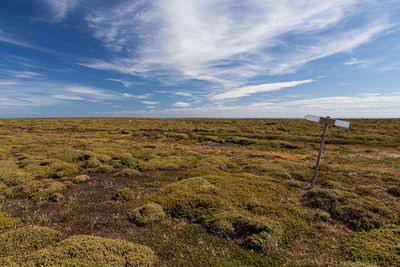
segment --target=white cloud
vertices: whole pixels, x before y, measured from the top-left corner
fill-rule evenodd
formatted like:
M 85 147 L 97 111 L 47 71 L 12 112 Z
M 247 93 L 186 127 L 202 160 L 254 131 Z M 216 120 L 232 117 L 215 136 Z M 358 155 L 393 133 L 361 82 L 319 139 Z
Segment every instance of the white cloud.
M 14 45 L 31 49 L 43 52 L 54 54 L 61 54 L 50 49 L 35 45 L 28 42 L 24 40 L 19 37 L 13 35 L 0 29 L 0 42 L 1 42 Z
M 101 89 L 94 88 L 85 86 L 81 86 L 77 85 L 78 86 L 73 86 L 67 87 L 63 90 L 74 93 L 100 100 L 119 99 L 120 97 L 113 92 L 112 91 L 108 91 Z
M 152 93 L 148 93 L 140 95 L 135 95 L 128 93 L 123 93 L 123 96 L 127 98 L 134 98 L 141 99 L 145 99 L 153 95 Z
M 350 51 L 369 41 L 392 26 L 387 20 L 380 3 L 375 1 L 345 0 L 322 1 L 316 0 L 303 1 L 291 0 L 280 1 L 266 0 L 233 1 L 223 0 L 186 1 L 174 0 L 160 0 L 140 1 L 128 0 L 111 9 L 92 11 L 86 18 L 95 37 L 103 41 L 104 45 L 115 51 L 123 52 L 125 56 L 116 56 L 110 62 L 100 61 L 87 62 L 81 65 L 93 68 L 111 70 L 146 77 L 153 77 L 174 82 L 184 79 L 198 79 L 232 88 L 240 86 L 248 80 L 260 75 L 276 75 L 294 72 L 309 62 L 335 54 Z M 352 23 L 353 17 L 358 23 Z
M 174 95 L 178 95 L 183 96 L 190 97 L 193 95 L 191 93 L 185 92 L 175 92 Z
M 84 98 L 77 96 L 61 95 L 52 95 L 52 97 L 57 99 L 72 100 L 84 100 Z
M 10 80 L 0 80 L 0 86 L 5 86 L 16 85 L 20 83 L 18 81 Z
M 294 87 L 303 84 L 309 83 L 315 81 L 313 80 L 304 80 L 300 81 L 283 82 L 275 83 L 263 84 L 257 85 L 247 86 L 239 88 L 219 94 L 217 94 L 211 97 L 211 99 L 215 100 L 226 99 L 237 98 L 241 97 L 248 96 L 251 94 L 262 92 L 274 91 L 279 90 L 283 88 Z
M 107 80 L 118 82 L 122 84 L 123 86 L 128 88 L 129 87 L 133 85 L 135 83 L 133 82 L 127 81 L 119 79 L 113 78 L 107 78 Z
M 400 110 L 400 95 L 393 94 L 391 95 L 344 96 L 340 96 L 278 102 L 264 102 L 247 105 L 226 106 L 224 105 L 207 105 L 200 107 L 188 107 L 158 110 L 126 110 L 114 112 L 98 112 L 97 115 L 120 116 L 155 117 L 204 117 L 247 118 L 303 118 L 307 114 L 312 114 L 342 118 L 380 117 L 381 118 L 398 116 L 392 114 L 399 114 Z
M 160 103 L 161 102 L 147 101 L 141 101 L 141 103 L 148 105 L 155 105 Z
M 24 71 L 10 71 L 12 70 L 6 72 L 10 73 L 13 77 L 20 78 L 32 78 L 42 76 L 42 75 L 36 72 Z
M 80 1 L 81 0 L 42 0 L 44 3 L 48 5 L 52 12 L 51 17 L 53 22 L 59 22 L 65 19 L 70 11 L 75 8 Z
M 183 102 L 177 102 L 173 104 L 173 106 L 178 107 L 188 107 L 192 104 L 184 102 Z

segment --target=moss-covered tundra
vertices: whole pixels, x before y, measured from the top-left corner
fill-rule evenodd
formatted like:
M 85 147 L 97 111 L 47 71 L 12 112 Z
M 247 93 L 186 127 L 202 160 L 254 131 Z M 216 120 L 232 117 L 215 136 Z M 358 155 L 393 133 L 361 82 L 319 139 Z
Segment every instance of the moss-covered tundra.
M 123 240 L 115 239 L 110 239 L 92 236 L 82 235 L 73 236 L 54 245 L 37 251 L 24 258 L 22 262 L 22 266 L 111 266 L 154 266 L 157 262 L 157 257 L 152 250 L 148 247 Z
M 15 230 L 4 233 L 0 235 L 0 257 L 13 256 L 17 257 L 22 255 L 27 254 L 35 250 L 43 248 L 50 245 L 55 244 L 60 241 L 62 236 L 60 232 L 46 227 L 38 227 L 25 227 Z
M 345 244 L 342 249 L 342 257 L 346 260 L 361 264 L 376 264 L 380 266 L 400 266 L 400 226 L 396 225 L 388 225 L 383 227 L 366 232 L 362 232 L 354 233 L 351 237 Z
M 17 219 L 12 218 L 11 216 L 6 213 L 0 212 L 0 233 L 2 233 L 7 230 L 17 227 L 20 223 L 21 222 Z

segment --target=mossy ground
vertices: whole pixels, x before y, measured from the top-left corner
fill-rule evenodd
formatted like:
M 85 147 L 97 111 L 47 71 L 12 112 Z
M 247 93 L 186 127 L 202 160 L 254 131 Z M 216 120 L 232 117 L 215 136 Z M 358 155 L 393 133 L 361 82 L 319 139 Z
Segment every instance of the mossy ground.
M 227 265 L 233 266 L 308 265 L 372 264 L 390 262 L 396 266 L 398 259 L 388 252 L 371 257 L 384 257 L 381 262 L 358 257 L 369 251 L 359 244 L 369 244 L 363 233 L 377 233 L 389 225 L 400 225 L 399 189 L 400 138 L 398 131 L 400 120 L 351 120 L 351 129 L 329 128 L 316 188 L 306 192 L 311 178 L 322 131 L 322 125 L 301 120 L 182 119 L 77 118 L 71 119 L 0 120 L 0 192 L 1 210 L 11 214 L 25 225 L 49 226 L 67 237 L 75 235 L 92 235 L 126 240 L 149 246 L 164 265 L 206 266 Z M 155 202 L 161 205 L 167 215 L 163 220 L 143 227 L 129 221 L 128 214 L 150 202 Z M 13 231 L 19 222 L 0 212 L 0 232 Z M 112 201 L 116 193 L 125 186 L 135 194 L 128 201 Z M 40 252 L 51 259 L 51 252 L 63 253 L 56 246 Z M 10 254 L 1 261 L 11 261 Z M 391 232 L 395 242 L 399 237 Z

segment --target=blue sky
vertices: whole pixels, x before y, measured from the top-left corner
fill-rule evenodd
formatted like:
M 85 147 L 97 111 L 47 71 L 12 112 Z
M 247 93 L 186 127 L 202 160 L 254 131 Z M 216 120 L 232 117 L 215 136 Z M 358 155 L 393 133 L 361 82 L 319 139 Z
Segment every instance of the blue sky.
M 281 1 L 265 0 L 230 1 L 226 0 L 124 0 L 116 1 L 94 0 L 8 0 L 0 2 L 0 117 L 61 117 L 84 116 L 181 117 L 303 117 L 306 113 L 335 117 L 400 117 L 400 1 L 382 0 Z

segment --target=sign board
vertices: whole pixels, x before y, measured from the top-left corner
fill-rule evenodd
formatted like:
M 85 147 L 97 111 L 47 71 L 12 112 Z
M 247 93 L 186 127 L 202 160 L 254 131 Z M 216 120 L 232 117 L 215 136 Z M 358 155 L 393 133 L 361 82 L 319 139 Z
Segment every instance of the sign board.
M 306 115 L 305 118 L 307 120 L 317 122 L 324 124 L 328 124 L 330 126 L 335 126 L 340 127 L 349 128 L 350 124 L 350 122 L 334 119 L 331 118 L 321 117 L 313 115 Z
M 340 127 L 349 128 L 350 124 L 350 122 L 338 120 L 332 118 L 326 117 L 322 117 L 311 115 L 307 115 L 306 114 L 305 119 L 310 121 L 317 122 L 324 124 L 324 131 L 323 131 L 321 143 L 315 167 L 314 174 L 312 178 L 310 188 L 308 189 L 312 189 L 314 186 L 316 181 L 317 175 L 318 170 L 321 158 L 323 148 L 328 127 L 331 126 L 336 126 Z

